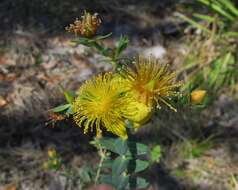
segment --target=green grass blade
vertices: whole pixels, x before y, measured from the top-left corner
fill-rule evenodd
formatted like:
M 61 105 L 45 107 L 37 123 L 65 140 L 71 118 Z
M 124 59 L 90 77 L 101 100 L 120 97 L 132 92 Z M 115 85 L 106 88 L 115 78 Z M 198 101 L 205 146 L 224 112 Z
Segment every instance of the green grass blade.
M 231 53 L 232 52 L 228 52 L 222 57 L 221 57 L 214 62 L 214 69 L 211 71 L 209 79 L 209 83 L 210 87 L 214 88 L 216 90 L 220 88 L 225 82 L 229 73 L 229 67 L 232 61 L 233 57 Z
M 238 35 L 238 32 L 226 32 L 225 35 L 227 37 L 236 37 L 237 39 Z
M 202 14 L 195 13 L 194 15 L 193 13 L 193 16 L 199 19 L 206 21 L 210 23 L 215 21 L 215 18 L 214 17 Z
M 238 16 L 238 10 L 233 3 L 229 0 L 218 0 L 220 3 L 224 5 L 227 9 L 231 11 L 231 13 L 235 15 L 236 16 Z
M 217 2 L 216 1 L 208 0 L 197 0 L 200 2 L 209 7 L 210 7 L 219 14 L 225 17 L 231 21 L 234 21 L 235 19 L 235 17 L 230 14 L 223 9 L 222 5 L 217 4 Z
M 200 24 L 192 19 L 191 19 L 188 17 L 184 15 L 180 14 L 179 16 L 184 20 L 194 26 L 209 34 L 213 33 L 207 28 L 201 24 Z

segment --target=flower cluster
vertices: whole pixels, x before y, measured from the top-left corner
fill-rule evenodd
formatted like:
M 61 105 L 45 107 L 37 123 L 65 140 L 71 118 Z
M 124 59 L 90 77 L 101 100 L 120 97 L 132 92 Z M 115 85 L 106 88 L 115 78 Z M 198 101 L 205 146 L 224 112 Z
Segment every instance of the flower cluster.
M 95 128 L 96 130 L 97 136 L 101 136 L 102 132 L 102 127 L 116 135 L 126 139 L 127 137 L 126 124 L 126 120 L 130 120 L 133 124 L 134 128 L 136 129 L 149 120 L 154 109 L 160 107 L 160 103 L 164 103 L 172 109 L 175 110 L 167 100 L 172 97 L 178 95 L 177 88 L 181 84 L 174 82 L 175 73 L 169 71 L 167 66 L 163 66 L 159 64 L 158 60 L 152 57 L 148 59 L 139 56 L 133 63 L 132 67 L 128 66 L 122 71 L 119 73 L 110 73 L 102 74 L 86 81 L 81 87 L 78 92 L 78 96 L 73 104 L 73 118 L 78 126 L 84 126 L 84 133 L 91 131 Z
M 76 19 L 73 24 L 71 24 L 67 27 L 66 28 L 65 27 L 66 31 L 74 33 L 75 35 L 79 35 L 80 36 L 89 38 L 92 37 L 96 35 L 97 30 L 101 23 L 101 21 L 98 17 L 98 14 L 96 13 L 93 15 L 85 11 L 84 15 L 81 18 L 81 19 L 82 20 Z

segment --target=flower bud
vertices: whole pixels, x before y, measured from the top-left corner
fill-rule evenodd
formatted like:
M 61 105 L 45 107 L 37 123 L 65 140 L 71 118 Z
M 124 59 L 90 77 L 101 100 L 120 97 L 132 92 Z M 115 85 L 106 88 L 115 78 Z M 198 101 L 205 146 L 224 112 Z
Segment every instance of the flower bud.
M 192 90 L 191 97 L 191 102 L 194 104 L 198 104 L 202 102 L 207 92 L 204 90 L 194 90 L 193 92 Z
M 86 12 L 86 10 L 84 14 L 81 18 L 81 19 L 82 20 L 76 19 L 73 24 L 71 24 L 67 27 L 64 29 L 69 32 L 75 33 L 75 35 L 78 35 L 84 37 L 90 38 L 96 35 L 97 30 L 101 23 L 101 21 L 98 17 L 98 14 L 96 13 L 92 15 L 89 13 Z

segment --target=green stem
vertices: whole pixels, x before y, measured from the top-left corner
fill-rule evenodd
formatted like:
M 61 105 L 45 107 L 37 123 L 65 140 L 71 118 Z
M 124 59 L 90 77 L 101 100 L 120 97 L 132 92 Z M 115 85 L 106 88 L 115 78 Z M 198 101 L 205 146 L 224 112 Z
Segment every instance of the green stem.
M 98 42 L 94 41 L 93 43 L 93 47 L 101 54 L 107 58 L 109 59 L 109 63 L 112 65 L 114 70 L 116 70 L 117 66 L 118 68 L 117 63 L 114 57 L 110 55 L 110 51 L 109 53 L 110 49 L 106 47 L 103 47 L 105 46 L 99 44 Z
M 96 174 L 95 181 L 95 186 L 97 184 L 100 176 L 102 165 L 105 158 L 105 152 L 100 144 L 99 145 L 99 154 L 101 158 L 100 159 L 100 160 Z
M 133 128 L 133 123 L 131 123 L 127 125 L 131 125 L 131 126 L 127 128 L 128 138 L 128 147 L 131 153 L 132 158 L 129 163 L 130 167 L 131 166 L 129 170 L 128 169 L 129 176 L 130 174 L 129 181 L 129 185 L 130 189 L 135 189 L 136 187 L 136 177 L 134 176 L 133 175 L 136 168 L 136 155 L 137 151 L 136 144 L 136 139 L 135 134 L 134 136 L 132 132 Z
M 103 56 L 108 57 L 108 55 L 107 48 L 104 47 L 97 42 L 95 40 L 93 43 L 93 47 L 95 47 Z

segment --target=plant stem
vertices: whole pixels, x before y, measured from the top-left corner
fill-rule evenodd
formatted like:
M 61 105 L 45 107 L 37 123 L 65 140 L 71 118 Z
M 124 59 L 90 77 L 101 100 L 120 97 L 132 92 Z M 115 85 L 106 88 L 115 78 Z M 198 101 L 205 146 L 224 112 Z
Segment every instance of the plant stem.
M 101 158 L 100 159 L 100 160 L 97 171 L 95 179 L 95 186 L 98 182 L 98 180 L 100 175 L 103 162 L 105 158 L 105 152 L 100 144 L 99 145 L 98 149 L 99 147 L 99 154 Z

